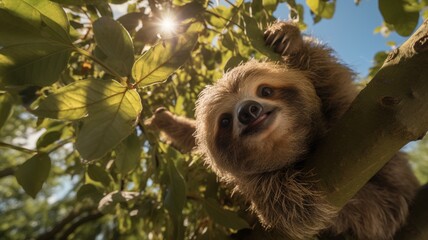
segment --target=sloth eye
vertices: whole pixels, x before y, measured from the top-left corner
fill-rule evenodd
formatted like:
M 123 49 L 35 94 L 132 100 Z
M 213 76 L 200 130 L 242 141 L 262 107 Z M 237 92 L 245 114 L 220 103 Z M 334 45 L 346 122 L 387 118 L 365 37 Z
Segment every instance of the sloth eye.
M 272 95 L 274 91 L 271 87 L 266 86 L 262 86 L 259 91 L 259 95 L 262 97 L 268 97 Z
M 220 120 L 220 127 L 223 128 L 228 128 L 231 124 L 231 117 L 226 115 L 226 116 L 221 117 Z

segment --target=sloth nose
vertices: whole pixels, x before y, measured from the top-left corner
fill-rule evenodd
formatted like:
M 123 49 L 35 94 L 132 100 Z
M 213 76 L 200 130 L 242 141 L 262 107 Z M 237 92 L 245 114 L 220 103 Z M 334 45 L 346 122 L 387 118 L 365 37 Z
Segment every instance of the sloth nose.
M 262 113 L 263 109 L 262 105 L 255 101 L 250 100 L 242 102 L 238 108 L 238 118 L 239 122 L 245 125 L 247 125 L 253 122 L 260 117 L 261 113 Z

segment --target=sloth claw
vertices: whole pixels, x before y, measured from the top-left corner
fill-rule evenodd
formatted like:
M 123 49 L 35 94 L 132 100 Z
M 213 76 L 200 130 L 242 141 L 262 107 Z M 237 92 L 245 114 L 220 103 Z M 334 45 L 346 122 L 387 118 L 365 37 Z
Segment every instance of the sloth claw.
M 296 26 L 291 22 L 276 22 L 265 31 L 264 36 L 266 45 L 272 48 L 276 52 L 283 56 L 287 56 L 292 55 L 297 52 L 302 48 L 303 44 L 303 40 L 299 30 L 297 26 Z

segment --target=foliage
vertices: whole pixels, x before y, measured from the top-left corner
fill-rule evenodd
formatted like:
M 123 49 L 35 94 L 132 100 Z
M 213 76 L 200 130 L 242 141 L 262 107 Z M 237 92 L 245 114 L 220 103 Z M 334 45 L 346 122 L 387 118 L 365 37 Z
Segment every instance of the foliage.
M 244 213 L 248 206 L 231 197 L 230 189 L 218 183 L 215 176 L 204 167 L 198 154 L 183 154 L 158 140 L 157 135 L 142 124 L 158 106 L 164 106 L 178 115 L 193 116 L 194 103 L 200 91 L 227 70 L 250 58 L 279 58 L 264 45 L 262 30 L 274 19 L 274 13 L 279 5 L 290 8 L 290 18 L 296 19 L 303 30 L 306 26 L 303 14 L 305 8 L 310 8 L 314 23 L 334 17 L 336 1 L 308 0 L 304 3 L 288 0 L 227 1 L 221 5 L 204 0 L 193 1 L 181 0 L 168 1 L 142 0 L 127 1 L 121 0 L 0 0 L 0 169 L 2 185 L 0 191 L 1 205 L 0 237 L 19 239 L 91 238 L 158 239 L 221 239 L 240 229 L 246 228 L 252 223 Z M 380 10 L 389 29 L 404 35 L 410 34 L 427 2 L 396 0 L 390 5 L 380 0 Z M 162 22 L 170 18 L 177 24 L 172 32 L 162 31 Z M 113 20 L 114 4 L 127 7 L 127 13 Z M 383 62 L 384 54 L 376 57 L 377 66 Z M 389 16 L 400 12 L 403 17 L 398 20 Z

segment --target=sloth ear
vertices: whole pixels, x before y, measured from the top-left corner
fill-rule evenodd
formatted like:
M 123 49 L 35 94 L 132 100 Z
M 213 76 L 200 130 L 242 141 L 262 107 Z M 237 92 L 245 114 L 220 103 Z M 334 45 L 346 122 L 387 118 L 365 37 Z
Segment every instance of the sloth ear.
M 195 120 L 175 115 L 167 110 L 166 108 L 162 107 L 157 109 L 156 109 L 153 116 L 145 121 L 144 124 L 151 129 L 160 131 L 164 139 L 170 144 L 179 150 L 184 153 L 189 152 L 195 147 L 195 137 L 193 136 L 196 129 L 195 124 Z

